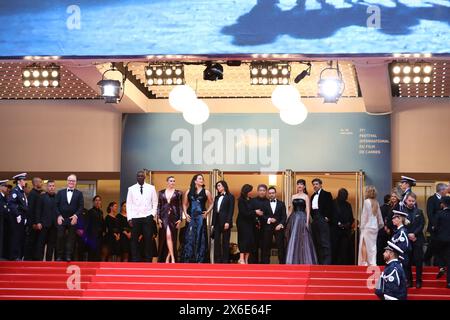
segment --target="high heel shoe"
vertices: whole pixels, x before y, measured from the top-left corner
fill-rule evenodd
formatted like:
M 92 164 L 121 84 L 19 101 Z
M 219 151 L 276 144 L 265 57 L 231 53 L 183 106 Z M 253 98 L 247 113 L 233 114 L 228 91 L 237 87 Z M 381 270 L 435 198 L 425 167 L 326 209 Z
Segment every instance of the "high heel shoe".
M 245 261 L 240 259 L 238 262 L 238 264 L 245 264 Z

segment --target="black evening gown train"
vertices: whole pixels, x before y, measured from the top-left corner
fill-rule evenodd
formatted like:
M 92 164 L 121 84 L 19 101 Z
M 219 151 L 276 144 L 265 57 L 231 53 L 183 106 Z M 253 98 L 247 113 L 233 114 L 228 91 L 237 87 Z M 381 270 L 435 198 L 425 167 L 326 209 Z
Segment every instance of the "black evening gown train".
M 306 213 L 306 203 L 304 199 L 293 199 L 292 203 L 293 207 L 293 213 L 289 216 L 286 228 L 287 249 L 286 260 L 286 264 L 317 264 L 317 258 L 310 230 L 307 226 L 306 221 L 307 218 Z

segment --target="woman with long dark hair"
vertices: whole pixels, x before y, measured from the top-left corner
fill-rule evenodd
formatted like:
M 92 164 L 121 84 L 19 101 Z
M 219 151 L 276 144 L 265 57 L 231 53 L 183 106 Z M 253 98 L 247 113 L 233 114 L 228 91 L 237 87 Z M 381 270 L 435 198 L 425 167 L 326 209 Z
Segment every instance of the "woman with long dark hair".
M 231 231 L 233 224 L 234 205 L 235 201 L 234 196 L 229 191 L 228 184 L 223 180 L 216 182 L 215 187 L 217 194 L 214 201 L 212 223 L 212 228 L 211 232 L 214 239 L 214 263 L 230 263 L 230 241 Z
M 306 187 L 306 181 L 300 178 L 297 182 L 297 193 L 292 196 L 292 204 L 291 213 L 288 218 L 286 229 L 287 250 L 286 251 L 286 264 L 317 264 L 317 258 L 309 226 L 310 218 L 310 202 Z
M 333 216 L 331 229 L 332 245 L 332 256 L 333 264 L 344 265 L 353 264 L 352 259 L 352 249 L 351 245 L 352 241 L 352 227 L 354 220 L 352 208 L 351 204 L 347 201 L 349 194 L 345 188 L 340 188 L 337 197 L 333 202 Z
M 118 205 L 115 201 L 109 203 L 107 209 L 107 215 L 105 218 L 105 236 L 106 254 L 105 261 L 109 261 L 116 262 L 120 261 L 120 238 L 121 236 L 119 222 L 117 218 L 118 212 Z
M 117 216 L 120 232 L 120 249 L 121 261 L 126 262 L 128 262 L 129 258 L 130 249 L 131 233 L 131 229 L 127 219 L 126 202 L 127 201 L 123 201 L 121 204 L 121 208 L 120 212 Z
M 158 207 L 157 216 L 160 229 L 159 235 L 158 262 L 175 263 L 176 259 L 175 259 L 177 243 L 178 229 L 180 226 L 182 219 L 182 200 L 183 196 L 181 191 L 175 189 L 175 179 L 172 175 L 166 179 L 167 185 L 166 189 L 159 191 L 158 198 Z
M 195 174 L 191 181 L 189 190 L 186 191 L 183 198 L 183 210 L 187 221 L 184 239 L 182 258 L 182 262 L 189 263 L 203 263 L 208 261 L 207 221 L 207 217 L 213 207 L 213 200 L 210 191 L 206 190 L 204 184 L 204 179 L 202 174 Z
M 238 245 L 240 253 L 239 264 L 248 264 L 249 255 L 256 250 L 255 236 L 256 230 L 256 224 L 255 222 L 257 217 L 255 211 L 251 209 L 250 200 L 251 202 L 250 194 L 253 189 L 253 186 L 249 184 L 244 184 L 241 189 L 240 197 L 238 199 L 238 215 L 237 219 L 238 237 Z

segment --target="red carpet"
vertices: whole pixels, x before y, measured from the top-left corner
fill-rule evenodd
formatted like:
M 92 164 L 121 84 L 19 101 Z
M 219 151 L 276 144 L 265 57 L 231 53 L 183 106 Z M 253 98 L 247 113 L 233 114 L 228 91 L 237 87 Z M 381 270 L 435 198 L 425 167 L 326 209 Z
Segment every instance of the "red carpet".
M 240 299 L 253 300 L 361 300 L 376 299 L 372 289 L 368 288 L 367 284 L 372 272 L 366 273 L 367 267 L 347 266 L 265 265 L 184 264 L 108 263 L 18 262 L 0 262 L 0 299 L 43 299 L 47 300 L 56 299 L 223 299 L 236 300 Z M 437 268 L 425 267 L 423 289 L 408 289 L 409 300 L 433 299 L 450 300 L 450 290 L 445 287 L 445 276 L 439 280 L 435 279 Z M 66 273 L 68 266 L 80 266 L 80 288 L 68 289 L 67 282 L 72 273 Z

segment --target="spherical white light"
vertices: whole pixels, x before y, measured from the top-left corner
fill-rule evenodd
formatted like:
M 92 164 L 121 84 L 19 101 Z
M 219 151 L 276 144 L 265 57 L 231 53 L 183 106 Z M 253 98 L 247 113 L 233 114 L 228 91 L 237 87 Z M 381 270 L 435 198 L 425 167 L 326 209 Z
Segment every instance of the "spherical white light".
M 24 86 L 26 87 L 30 87 L 31 86 L 31 82 L 29 80 L 25 80 L 24 82 Z
M 48 80 L 44 80 L 43 82 L 43 86 L 46 87 L 50 86 L 49 85 L 49 81 Z
M 175 73 L 177 75 L 181 75 L 182 71 L 182 69 L 180 68 L 176 68 Z
M 40 73 L 38 70 L 34 70 L 32 73 L 33 77 L 35 78 L 39 77 Z
M 281 110 L 288 108 L 292 105 L 300 101 L 300 94 L 298 90 L 292 85 L 280 85 L 275 88 L 275 89 L 272 94 L 272 102 L 274 106 Z
M 258 78 L 252 78 L 251 83 L 252 81 L 253 86 L 254 85 L 258 84 Z
M 59 72 L 56 70 L 54 70 L 51 72 L 51 76 L 54 78 L 58 77 Z
M 429 74 L 432 72 L 432 67 L 429 65 L 428 65 L 424 67 L 424 70 L 423 68 L 424 73 Z
M 183 112 L 183 118 L 189 123 L 193 125 L 199 125 L 207 121 L 209 117 L 209 109 L 207 105 L 204 101 L 200 100 L 196 99 L 198 100 L 193 101 L 188 105 L 186 107 Z
M 409 74 L 411 71 L 411 67 L 409 66 L 405 66 L 403 69 L 403 73 L 405 74 Z
M 258 69 L 256 68 L 252 68 L 251 73 L 251 74 L 255 76 L 256 75 L 258 74 Z
M 395 66 L 394 66 L 392 70 L 394 74 L 399 74 L 401 71 L 401 67 L 397 65 Z
M 283 68 L 282 70 L 282 74 L 285 75 L 287 75 L 289 71 L 288 68 Z
M 149 76 L 151 76 L 153 72 L 154 71 L 150 68 L 149 67 L 146 71 L 146 75 Z
M 409 84 L 411 82 L 411 78 L 408 76 L 407 76 L 403 78 L 403 82 L 407 84 Z
M 160 76 L 161 76 L 163 72 L 162 69 L 157 69 L 156 72 L 157 75 Z
M 263 75 L 267 75 L 268 71 L 267 68 L 262 68 L 261 71 L 262 76 Z
M 278 69 L 276 68 L 272 68 L 271 71 L 272 75 L 277 75 L 278 73 Z
M 167 76 L 170 76 L 172 73 L 172 69 L 168 68 L 168 70 L 167 68 L 165 72 Z
M 431 82 L 431 78 L 427 76 L 425 78 L 424 76 L 423 82 L 426 83 L 430 83 Z
M 169 95 L 169 103 L 175 110 L 179 111 L 183 111 L 187 105 L 190 105 L 197 100 L 196 94 L 195 92 L 190 86 L 186 85 L 180 85 L 173 88 Z
M 292 104 L 287 108 L 280 111 L 280 116 L 281 120 L 287 124 L 292 125 L 296 125 L 300 124 L 306 120 L 308 113 L 308 111 L 306 107 L 299 101 L 296 102 L 298 103 Z
M 31 74 L 29 70 L 24 70 L 23 72 L 23 76 L 26 78 L 30 77 Z
M 417 76 L 413 78 L 413 82 L 417 84 L 420 83 L 421 78 L 418 76 Z
M 421 71 L 421 67 L 420 66 L 416 66 L 413 68 L 413 72 L 416 74 L 420 73 Z
M 393 80 L 394 84 L 399 84 L 401 80 L 401 78 L 397 76 L 393 78 Z

